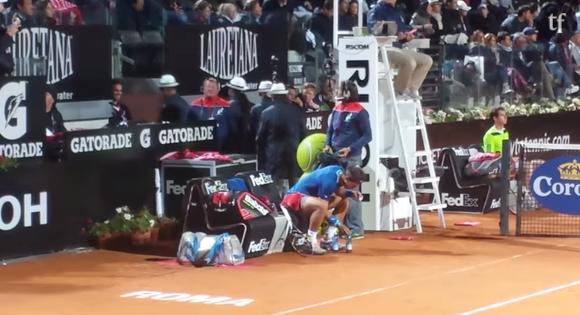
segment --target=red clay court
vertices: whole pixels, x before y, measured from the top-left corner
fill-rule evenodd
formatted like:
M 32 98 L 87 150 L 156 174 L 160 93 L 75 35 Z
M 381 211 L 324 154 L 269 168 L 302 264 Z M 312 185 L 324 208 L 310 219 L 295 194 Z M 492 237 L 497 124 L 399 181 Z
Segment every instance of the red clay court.
M 569 238 L 498 238 L 497 214 L 473 216 L 446 214 L 449 229 L 438 229 L 437 214 L 421 214 L 427 231 L 412 241 L 392 241 L 392 233 L 369 233 L 364 240 L 354 241 L 354 253 L 303 258 L 293 253 L 277 254 L 250 260 L 242 267 L 218 268 L 197 268 L 180 266 L 161 258 L 105 251 L 95 251 L 78 254 L 60 254 L 49 257 L 13 263 L 0 268 L 0 309 L 3 314 L 27 315 L 176 314 L 302 315 L 321 314 L 472 315 L 555 315 L 576 314 L 580 292 L 580 240 Z M 479 227 L 456 227 L 452 223 L 466 220 L 482 222 Z

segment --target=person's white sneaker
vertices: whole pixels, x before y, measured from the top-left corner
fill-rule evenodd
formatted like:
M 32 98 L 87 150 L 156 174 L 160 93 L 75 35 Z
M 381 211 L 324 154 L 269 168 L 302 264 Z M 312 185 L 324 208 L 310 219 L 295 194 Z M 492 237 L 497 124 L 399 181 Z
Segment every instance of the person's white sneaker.
M 573 94 L 579 91 L 580 89 L 580 87 L 579 87 L 575 85 L 571 85 L 570 87 L 566 89 L 566 94 Z
M 407 91 L 401 92 L 394 91 L 396 92 L 395 93 L 396 100 L 409 100 L 410 97 Z
M 409 90 L 407 93 L 408 96 L 413 100 L 421 100 L 422 98 L 417 90 Z

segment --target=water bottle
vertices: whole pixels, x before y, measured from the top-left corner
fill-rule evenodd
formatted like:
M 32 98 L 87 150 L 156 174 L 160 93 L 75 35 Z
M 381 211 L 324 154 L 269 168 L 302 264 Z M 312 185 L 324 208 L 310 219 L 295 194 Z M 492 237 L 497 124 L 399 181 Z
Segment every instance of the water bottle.
M 334 254 L 335 253 L 339 252 L 340 247 L 339 246 L 339 238 L 337 234 L 336 233 L 333 237 L 332 241 L 331 250 Z
M 352 245 L 352 237 L 351 235 L 347 235 L 346 238 L 346 253 L 351 253 L 353 248 Z

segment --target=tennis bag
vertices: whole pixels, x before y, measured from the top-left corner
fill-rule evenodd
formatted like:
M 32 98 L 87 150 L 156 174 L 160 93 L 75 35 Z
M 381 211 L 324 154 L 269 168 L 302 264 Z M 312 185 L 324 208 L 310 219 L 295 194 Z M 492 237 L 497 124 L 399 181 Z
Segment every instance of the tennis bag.
M 185 232 L 182 236 L 179 245 L 177 255 L 177 262 L 184 264 L 190 263 L 197 267 L 210 266 L 214 266 L 218 264 L 229 265 L 238 265 L 244 263 L 245 259 L 244 253 L 240 242 L 236 235 L 229 235 L 227 232 L 219 235 L 208 235 L 202 232 L 192 233 L 194 232 Z

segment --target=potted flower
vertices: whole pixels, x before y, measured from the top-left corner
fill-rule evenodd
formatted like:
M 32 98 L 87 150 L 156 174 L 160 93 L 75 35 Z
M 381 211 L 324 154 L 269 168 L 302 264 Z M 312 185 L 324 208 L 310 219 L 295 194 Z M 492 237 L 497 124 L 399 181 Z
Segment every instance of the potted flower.
M 159 229 L 159 240 L 174 240 L 176 234 L 180 234 L 176 231 L 177 229 L 177 220 L 173 218 L 167 217 L 159 217 L 157 221 L 158 221 Z
M 102 222 L 104 223 L 99 222 L 92 224 L 89 228 L 88 232 L 90 237 L 94 238 L 96 240 L 97 248 L 102 249 L 106 247 L 106 243 L 111 239 L 111 233 L 109 225 L 109 221 Z
M 9 169 L 18 167 L 18 163 L 16 159 L 2 156 L 1 154 L 0 156 L 0 170 L 4 171 L 8 171 Z
M 142 217 L 147 219 L 150 224 L 151 232 L 151 237 L 150 239 L 151 243 L 155 243 L 158 241 L 159 237 L 159 226 L 158 221 L 157 221 L 155 216 L 152 214 L 147 206 L 144 206 L 140 212 L 139 211 L 138 216 Z
M 152 225 L 150 221 L 146 217 L 140 216 L 136 216 L 132 221 L 132 226 L 131 243 L 134 245 L 138 245 L 150 242 L 151 238 L 151 229 Z
M 129 243 L 131 236 L 133 224 L 134 217 L 127 206 L 126 206 L 116 208 L 116 213 L 110 220 L 109 226 L 113 238 L 118 239 L 120 243 L 126 242 Z

